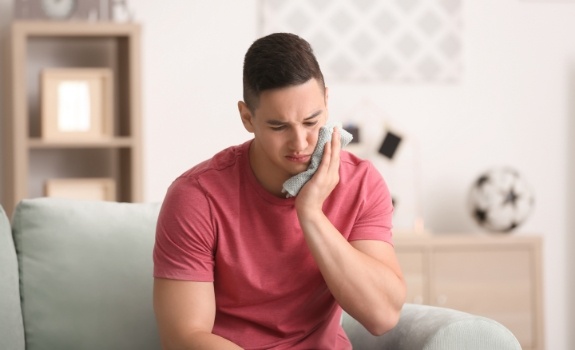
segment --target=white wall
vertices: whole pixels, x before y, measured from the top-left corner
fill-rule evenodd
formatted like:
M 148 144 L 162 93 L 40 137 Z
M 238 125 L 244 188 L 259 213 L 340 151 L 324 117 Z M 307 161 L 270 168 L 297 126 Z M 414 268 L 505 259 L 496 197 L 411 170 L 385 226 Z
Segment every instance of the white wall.
M 362 99 L 369 98 L 418 138 L 421 148 L 422 194 L 426 225 L 435 232 L 480 232 L 465 209 L 466 197 L 470 185 L 480 172 L 499 164 L 516 167 L 535 189 L 536 207 L 530 219 L 513 234 L 518 235 L 536 234 L 544 237 L 544 299 L 547 349 L 575 349 L 575 336 L 570 331 L 575 325 L 575 304 L 568 299 L 575 293 L 575 273 L 567 267 L 574 264 L 575 239 L 570 231 L 575 229 L 575 217 L 570 211 L 575 204 L 575 139 L 575 101 L 575 5 L 575 1 L 484 0 L 478 1 L 466 0 L 463 9 L 463 75 L 460 83 L 448 85 L 330 84 L 330 115 L 340 119 Z M 241 142 L 251 136 L 241 127 L 235 103 L 241 98 L 241 69 L 244 51 L 258 35 L 257 0 L 216 0 L 208 1 L 173 0 L 166 4 L 150 0 L 131 1 L 137 18 L 144 26 L 143 66 L 144 82 L 145 197 L 147 201 L 160 201 L 171 181 L 180 173 L 224 147 Z M 0 0 L 0 20 L 5 21 L 4 11 L 10 7 L 11 0 Z M 0 29 L 5 30 L 5 22 L 0 22 Z

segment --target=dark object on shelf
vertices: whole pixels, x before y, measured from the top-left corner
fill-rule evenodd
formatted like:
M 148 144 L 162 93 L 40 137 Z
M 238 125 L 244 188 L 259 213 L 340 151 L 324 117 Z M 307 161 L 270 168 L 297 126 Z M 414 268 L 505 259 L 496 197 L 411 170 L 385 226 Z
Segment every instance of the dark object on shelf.
M 390 159 L 393 159 L 398 147 L 401 142 L 402 138 L 398 135 L 390 131 L 387 131 L 386 134 L 378 151 L 380 154 Z
M 352 136 L 353 137 L 350 143 L 359 143 L 360 141 L 360 131 L 358 126 L 353 124 L 350 124 L 345 126 L 344 125 L 344 129 L 349 132 Z

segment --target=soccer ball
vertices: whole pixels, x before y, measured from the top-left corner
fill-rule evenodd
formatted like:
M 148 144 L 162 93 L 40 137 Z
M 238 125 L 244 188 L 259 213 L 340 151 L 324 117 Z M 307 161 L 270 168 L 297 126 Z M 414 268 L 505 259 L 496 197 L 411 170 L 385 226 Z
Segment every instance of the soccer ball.
M 534 204 L 534 197 L 531 188 L 516 170 L 506 167 L 492 169 L 480 175 L 478 179 L 474 182 L 470 190 L 469 197 L 469 209 L 474 220 L 482 227 L 491 231 L 508 232 L 516 228 L 524 222 L 532 211 Z

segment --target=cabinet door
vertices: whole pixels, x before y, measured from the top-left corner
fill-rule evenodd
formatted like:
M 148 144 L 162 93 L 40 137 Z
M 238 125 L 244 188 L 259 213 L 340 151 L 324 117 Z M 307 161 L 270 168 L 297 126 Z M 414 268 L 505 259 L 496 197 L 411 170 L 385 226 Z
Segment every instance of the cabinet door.
M 491 318 L 505 325 L 518 339 L 524 349 L 533 348 L 535 333 L 535 312 L 533 308 L 534 302 L 535 281 L 531 271 L 532 257 L 528 249 L 509 247 L 460 247 L 456 250 L 444 247 L 436 250 L 432 256 L 432 283 L 430 287 L 430 302 L 436 305 L 455 309 Z
M 427 254 L 423 250 L 415 249 L 404 249 L 397 247 L 397 256 L 403 272 L 407 287 L 407 296 L 406 300 L 408 303 L 423 304 L 427 304 L 427 274 L 425 270 L 425 262 Z

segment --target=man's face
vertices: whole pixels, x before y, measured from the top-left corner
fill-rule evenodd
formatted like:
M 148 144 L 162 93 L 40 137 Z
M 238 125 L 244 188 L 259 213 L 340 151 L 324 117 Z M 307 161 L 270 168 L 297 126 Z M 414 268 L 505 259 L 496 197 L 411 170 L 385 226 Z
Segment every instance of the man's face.
M 243 102 L 239 103 L 240 112 L 244 125 L 248 131 L 254 133 L 254 140 L 250 154 L 251 166 L 258 180 L 269 190 L 276 192 L 281 189 L 282 183 L 290 177 L 306 170 L 310 163 L 311 157 L 317 143 L 319 128 L 324 125 L 327 119 L 327 93 L 314 78 L 303 84 L 279 89 L 263 91 L 260 95 L 259 104 L 252 114 Z

